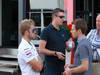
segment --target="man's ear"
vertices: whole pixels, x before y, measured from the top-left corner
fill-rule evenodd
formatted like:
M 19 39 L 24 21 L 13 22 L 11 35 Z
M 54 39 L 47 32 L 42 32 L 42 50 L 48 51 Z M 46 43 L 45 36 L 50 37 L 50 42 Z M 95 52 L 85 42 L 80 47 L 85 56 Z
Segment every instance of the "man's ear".
M 28 34 L 30 32 L 27 30 L 26 29 L 25 34 Z
M 81 29 L 78 29 L 78 32 L 81 33 L 82 33 Z

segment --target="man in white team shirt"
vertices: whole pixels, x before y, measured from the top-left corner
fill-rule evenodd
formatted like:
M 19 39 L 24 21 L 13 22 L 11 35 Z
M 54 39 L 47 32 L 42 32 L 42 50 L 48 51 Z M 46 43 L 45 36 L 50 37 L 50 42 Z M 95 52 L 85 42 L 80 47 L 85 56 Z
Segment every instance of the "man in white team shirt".
M 40 75 L 40 71 L 42 70 L 43 66 L 42 62 L 34 45 L 33 44 L 32 42 L 31 44 L 31 40 L 35 38 L 36 36 L 37 35 L 35 29 L 34 31 L 35 27 L 34 29 L 35 26 L 34 21 L 33 21 L 29 19 L 24 19 L 26 20 L 22 20 L 20 24 L 20 31 L 22 35 L 22 40 L 18 48 L 18 53 L 17 58 L 18 56 L 18 61 L 22 74 L 23 75 Z

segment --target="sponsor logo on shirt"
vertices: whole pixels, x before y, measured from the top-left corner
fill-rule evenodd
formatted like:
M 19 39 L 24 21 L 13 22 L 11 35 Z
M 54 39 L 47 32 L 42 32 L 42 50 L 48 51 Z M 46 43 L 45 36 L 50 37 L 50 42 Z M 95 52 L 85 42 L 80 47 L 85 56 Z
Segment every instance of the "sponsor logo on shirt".
M 31 57 L 32 55 L 32 51 L 30 50 L 26 50 L 25 53 L 27 57 Z

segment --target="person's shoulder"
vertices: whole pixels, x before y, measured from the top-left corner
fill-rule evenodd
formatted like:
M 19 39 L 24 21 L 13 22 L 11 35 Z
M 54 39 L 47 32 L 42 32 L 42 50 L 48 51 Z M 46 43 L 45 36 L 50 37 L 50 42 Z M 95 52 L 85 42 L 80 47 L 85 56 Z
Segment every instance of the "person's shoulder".
M 80 49 L 81 50 L 83 49 L 81 48 L 86 48 L 86 49 L 90 48 L 91 50 L 90 46 L 91 48 L 91 42 L 86 38 L 82 40 L 81 41 L 78 45 L 78 46 Z
M 90 32 L 92 33 L 94 33 L 98 30 L 94 29 L 91 29 Z
M 83 41 L 82 39 L 82 45 L 86 46 L 90 46 L 91 44 L 91 43 L 86 37 Z
M 42 30 L 43 34 L 45 32 L 50 32 L 51 28 L 51 24 L 50 24 Z
M 78 45 L 82 45 L 86 44 L 87 40 L 88 39 L 84 37 L 84 38 L 80 40 Z
M 84 41 L 86 43 L 91 43 L 86 37 Z
M 47 32 L 48 31 L 48 27 L 46 27 L 42 30 L 45 31 Z
M 30 48 L 29 44 L 28 44 L 25 42 L 21 42 L 18 48 L 18 51 L 21 52 L 26 50 Z
M 50 24 L 44 29 L 50 30 L 54 27 L 52 26 L 54 25 Z
M 26 46 L 22 48 L 21 46 L 18 50 L 18 55 L 19 57 L 23 57 L 25 55 L 29 55 L 27 54 L 32 53 L 32 51 L 30 47 Z
M 92 47 L 92 43 L 86 38 L 84 41 L 84 46 L 86 49 L 91 51 L 92 49 L 91 45 Z
M 89 33 L 88 32 L 87 37 L 91 42 L 94 36 L 94 34 L 98 31 L 95 29 L 91 29 Z

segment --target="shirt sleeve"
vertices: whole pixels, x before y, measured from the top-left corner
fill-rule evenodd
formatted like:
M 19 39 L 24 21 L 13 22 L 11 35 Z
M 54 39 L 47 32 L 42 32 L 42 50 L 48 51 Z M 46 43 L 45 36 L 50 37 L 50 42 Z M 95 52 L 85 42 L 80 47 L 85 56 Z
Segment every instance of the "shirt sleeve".
M 22 56 L 26 63 L 27 62 L 28 62 L 34 59 L 35 58 L 36 60 L 36 55 L 33 49 L 32 51 L 30 47 L 29 49 L 23 51 L 23 55 Z
M 45 28 L 42 32 L 40 36 L 41 41 L 42 40 L 46 40 L 47 42 L 48 36 L 48 30 Z
M 92 30 L 87 34 L 87 38 L 91 43 L 93 39 L 94 37 L 94 33 L 95 35 L 96 30 Z
M 88 48 L 84 45 L 83 45 L 79 47 L 79 54 L 81 62 L 83 60 L 88 60 L 89 58 L 89 53 Z

